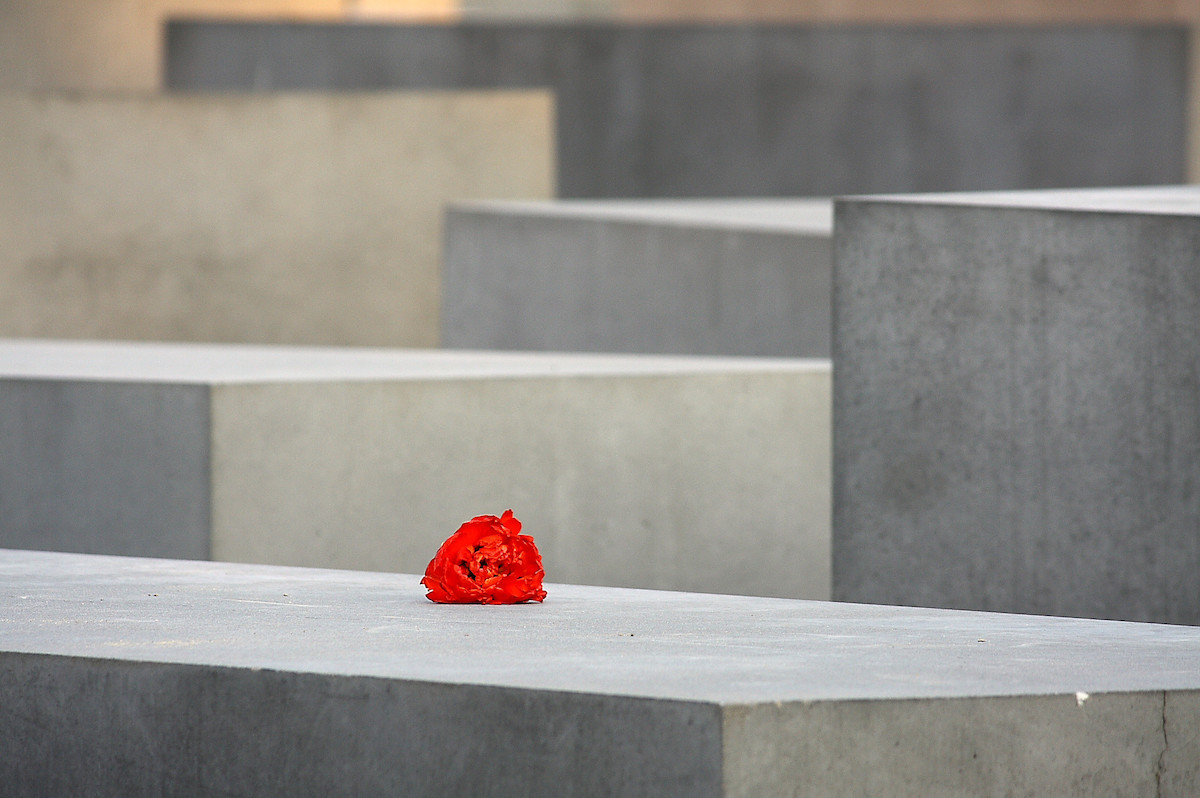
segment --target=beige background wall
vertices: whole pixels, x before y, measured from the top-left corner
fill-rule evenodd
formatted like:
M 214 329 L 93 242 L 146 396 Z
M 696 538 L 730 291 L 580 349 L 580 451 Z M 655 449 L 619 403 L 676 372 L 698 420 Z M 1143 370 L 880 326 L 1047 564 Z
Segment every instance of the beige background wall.
M 0 95 L 0 336 L 188 340 L 411 346 L 436 346 L 439 328 L 442 209 L 448 201 L 474 197 L 548 198 L 554 187 L 553 99 L 545 92 L 448 93 L 236 96 L 144 96 Z

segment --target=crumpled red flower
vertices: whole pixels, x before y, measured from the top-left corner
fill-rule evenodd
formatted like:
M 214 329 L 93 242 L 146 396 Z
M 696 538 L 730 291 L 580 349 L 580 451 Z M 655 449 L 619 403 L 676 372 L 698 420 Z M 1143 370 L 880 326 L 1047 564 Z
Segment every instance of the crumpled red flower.
M 429 564 L 421 583 L 428 588 L 427 598 L 438 603 L 510 604 L 531 601 L 541 602 L 547 595 L 542 586 L 544 575 L 541 557 L 531 536 L 519 534 L 522 526 L 510 508 L 500 517 L 489 515 L 475 517 L 463 525 L 443 543 Z

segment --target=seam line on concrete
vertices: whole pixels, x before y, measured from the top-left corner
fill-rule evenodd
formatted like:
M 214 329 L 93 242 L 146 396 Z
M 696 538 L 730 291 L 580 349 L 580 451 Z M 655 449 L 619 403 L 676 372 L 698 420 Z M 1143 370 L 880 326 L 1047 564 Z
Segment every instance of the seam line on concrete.
M 217 387 L 211 384 L 204 386 L 205 408 L 205 444 L 202 455 L 206 461 L 204 471 L 206 482 L 203 488 L 205 497 L 205 510 L 207 514 L 204 525 L 205 535 L 206 560 L 214 560 L 214 525 L 217 520 L 214 487 L 217 481 L 215 473 L 217 453 L 213 451 L 216 431 L 214 408 L 218 399 L 216 395 Z
M 1161 717 L 1162 747 L 1156 764 L 1155 773 L 1156 798 L 1162 798 L 1162 779 L 1164 772 L 1166 757 L 1169 745 L 1167 733 L 1167 692 L 1165 689 L 1162 694 L 1162 713 Z
M 732 794 L 730 789 L 728 767 L 729 754 L 726 748 L 726 726 L 728 722 L 728 705 L 723 705 L 718 702 L 717 707 L 717 744 L 720 757 L 717 786 L 718 794 L 722 798 L 728 798 Z

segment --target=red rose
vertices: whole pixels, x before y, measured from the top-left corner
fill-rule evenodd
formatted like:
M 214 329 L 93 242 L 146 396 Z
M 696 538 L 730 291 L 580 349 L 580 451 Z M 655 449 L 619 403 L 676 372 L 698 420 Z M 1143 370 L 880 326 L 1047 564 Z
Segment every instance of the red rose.
M 489 515 L 476 517 L 464 524 L 442 544 L 428 566 L 421 583 L 428 588 L 427 598 L 437 603 L 456 603 L 509 604 L 530 601 L 542 601 L 547 593 L 542 588 L 544 573 L 540 554 L 531 536 L 519 534 L 522 526 L 510 508 L 500 517 Z

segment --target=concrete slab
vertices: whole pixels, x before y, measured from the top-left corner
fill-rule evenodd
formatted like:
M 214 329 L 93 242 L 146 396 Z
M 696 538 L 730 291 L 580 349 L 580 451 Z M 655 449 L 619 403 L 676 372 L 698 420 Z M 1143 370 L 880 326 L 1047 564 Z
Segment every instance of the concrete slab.
M 438 345 L 443 206 L 451 200 L 489 197 L 546 198 L 554 191 L 553 101 L 545 92 L 425 93 L 188 97 L 52 94 L 0 95 L 0 279 L 0 336 L 402 346 Z
M 832 208 L 829 200 L 692 200 L 512 202 L 500 201 L 457 203 L 447 213 L 442 319 L 442 345 L 462 348 L 820 357 L 829 356 Z
M 970 190 L 1182 182 L 1186 171 L 1187 30 L 1185 26 L 870 26 L 738 24 L 645 25 L 567 22 L 503 22 L 405 26 L 178 21 L 167 26 L 166 85 L 171 90 L 229 90 L 548 87 L 556 93 L 559 197 L 621 197 L 826 196 L 856 192 Z
M 558 585 L 552 584 L 545 604 L 498 607 L 431 605 L 415 576 L 7 551 L 0 553 L 0 667 L 0 716 L 10 733 L 0 739 L 0 777 L 23 794 L 89 789 L 92 794 L 276 791 L 306 797 L 327 789 L 411 794 L 636 795 L 898 795 L 1025 794 L 1190 796 L 1200 785 L 1200 759 L 1191 730 L 1200 724 L 1200 628 Z
M 1200 187 L 1156 188 L 854 198 L 837 203 L 835 233 L 835 381 L 834 595 L 838 599 L 1200 624 L 1200 504 L 1196 499 L 1200 473 L 1200 317 Z
M 403 571 L 422 571 L 441 541 L 471 516 L 514 508 L 560 581 L 815 598 L 829 597 L 830 362 L 821 360 L 308 348 L 0 340 L 0 544 L 11 547 Z M 737 553 L 727 547 L 731 533 L 741 541 Z

